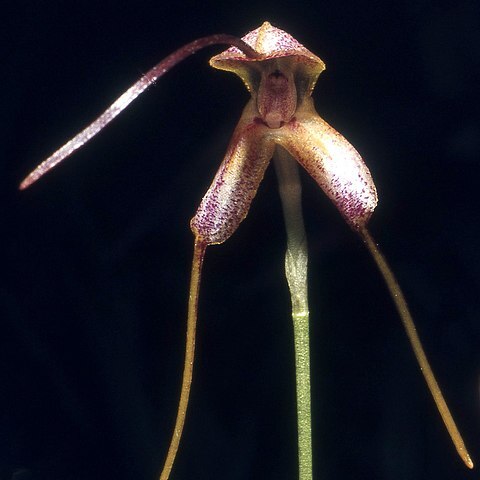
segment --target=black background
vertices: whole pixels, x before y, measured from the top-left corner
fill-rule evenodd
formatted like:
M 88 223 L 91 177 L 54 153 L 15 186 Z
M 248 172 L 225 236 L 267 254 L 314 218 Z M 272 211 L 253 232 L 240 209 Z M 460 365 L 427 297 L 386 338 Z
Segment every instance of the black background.
M 182 367 L 188 281 L 193 239 L 188 224 L 219 163 L 248 95 L 238 78 L 209 68 L 207 58 L 223 49 L 214 47 L 179 65 L 139 99 L 99 137 L 24 193 L 16 189 L 24 174 L 96 116 L 145 71 L 184 42 L 213 33 L 245 34 L 267 20 L 291 34 L 328 64 L 314 92 L 319 114 L 347 137 L 363 155 L 377 184 L 380 200 L 370 226 L 402 283 L 425 347 L 474 459 L 480 462 L 479 342 L 480 338 L 478 197 L 480 146 L 478 90 L 480 54 L 480 5 L 474 1 L 440 2 L 208 2 L 21 2 L 9 10 L 2 6 L 0 146 L 1 215 L 0 476 L 2 480 L 156 479 L 165 455 L 175 414 Z M 456 456 L 417 367 L 390 298 L 362 244 L 314 184 L 305 174 L 305 215 L 309 234 L 315 479 L 467 479 L 479 476 L 467 470 Z M 208 248 L 202 290 L 194 383 L 186 429 L 172 479 L 297 479 L 293 355 L 288 293 L 283 275 L 284 230 L 273 169 L 269 169 L 246 221 L 225 245 Z

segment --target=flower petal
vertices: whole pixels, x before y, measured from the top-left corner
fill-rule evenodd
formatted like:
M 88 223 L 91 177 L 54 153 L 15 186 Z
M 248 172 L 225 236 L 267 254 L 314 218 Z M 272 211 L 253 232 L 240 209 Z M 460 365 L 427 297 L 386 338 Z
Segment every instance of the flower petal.
M 256 107 L 254 101 L 250 100 L 245 109 L 234 133 L 225 157 L 212 183 L 190 223 L 191 229 L 198 239 L 208 244 L 217 244 L 226 241 L 235 231 L 246 216 L 271 158 L 275 147 L 274 139 L 268 135 L 269 129 L 262 123 L 255 119 L 256 113 Z
M 273 26 L 268 22 L 264 22 L 261 26 L 245 35 L 242 39 L 262 56 L 258 58 L 248 57 L 236 47 L 231 47 L 225 51 L 211 58 L 210 65 L 218 69 L 234 72 L 242 79 L 250 92 L 254 92 L 257 87 L 255 79 L 255 73 L 261 70 L 263 63 L 270 60 L 290 57 L 294 59 L 292 66 L 304 80 L 307 94 L 311 93 L 321 72 L 325 70 L 325 63 L 286 32 Z
M 359 154 L 349 142 L 318 115 L 315 109 L 311 98 L 306 98 L 297 110 L 295 118 L 278 131 L 278 141 L 307 171 L 335 204 L 351 227 L 358 229 L 366 225 L 377 204 L 377 193 L 370 172 Z

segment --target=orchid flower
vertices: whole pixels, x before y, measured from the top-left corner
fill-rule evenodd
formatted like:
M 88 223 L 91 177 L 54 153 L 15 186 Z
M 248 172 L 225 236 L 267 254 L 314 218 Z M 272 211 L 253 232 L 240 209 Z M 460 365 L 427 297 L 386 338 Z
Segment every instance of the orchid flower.
M 225 242 L 237 229 L 246 216 L 270 161 L 274 158 L 287 231 L 286 273 L 292 300 L 297 377 L 297 403 L 300 480 L 312 479 L 312 453 L 311 442 L 307 280 L 307 245 L 301 210 L 301 192 L 297 163 L 311 176 L 337 208 L 349 226 L 361 237 L 375 260 L 396 305 L 422 372 L 457 451 L 467 466 L 472 469 L 473 464 L 442 395 L 422 347 L 402 292 L 391 270 L 366 227 L 377 204 L 377 192 L 370 172 L 359 154 L 349 142 L 317 114 L 311 95 L 320 74 L 325 68 L 324 62 L 284 31 L 264 22 L 260 27 L 250 32 L 240 40 L 232 36 L 216 35 L 196 40 L 173 53 L 153 68 L 112 104 L 103 114 L 36 168 L 20 185 L 23 190 L 93 137 L 159 77 L 187 56 L 208 45 L 226 43 L 234 46 L 209 60 L 212 67 L 236 73 L 243 81 L 251 95 L 234 132 L 223 161 L 190 224 L 195 238 L 188 311 L 186 351 L 181 393 L 174 432 L 160 480 L 168 480 L 179 445 L 185 419 L 193 371 L 195 336 L 202 265 L 207 246 Z

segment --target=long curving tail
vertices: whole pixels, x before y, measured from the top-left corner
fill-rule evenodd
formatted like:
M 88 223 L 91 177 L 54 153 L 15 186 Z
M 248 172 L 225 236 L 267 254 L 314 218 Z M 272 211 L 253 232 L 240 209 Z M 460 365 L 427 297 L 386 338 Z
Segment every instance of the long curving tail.
M 357 231 L 360 235 L 372 256 L 379 270 L 383 277 L 399 313 L 407 335 L 423 375 L 445 425 L 455 447 L 459 455 L 467 467 L 472 469 L 474 465 L 447 405 L 427 358 L 416 329 L 406 301 L 402 291 L 391 269 L 370 233 L 364 226 Z
M 185 421 L 189 398 L 192 380 L 194 359 L 196 326 L 198 314 L 198 301 L 203 261 L 207 244 L 195 239 L 191 276 L 189 298 L 187 328 L 184 368 L 180 397 L 175 425 L 167 456 L 160 476 L 160 480 L 168 480 L 178 449 Z

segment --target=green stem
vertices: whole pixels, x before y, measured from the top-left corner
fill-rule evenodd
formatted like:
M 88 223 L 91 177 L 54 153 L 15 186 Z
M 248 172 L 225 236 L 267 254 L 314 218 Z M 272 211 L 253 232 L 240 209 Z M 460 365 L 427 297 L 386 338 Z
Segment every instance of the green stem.
M 309 330 L 309 315 L 307 291 L 307 269 L 308 257 L 306 235 L 303 219 L 301 203 L 301 186 L 297 164 L 283 148 L 277 147 L 274 159 L 274 163 L 277 175 L 287 234 L 287 249 L 285 263 L 286 276 L 291 296 L 294 331 L 296 375 L 298 432 L 299 480 L 312 480 L 312 445 L 310 377 Z

